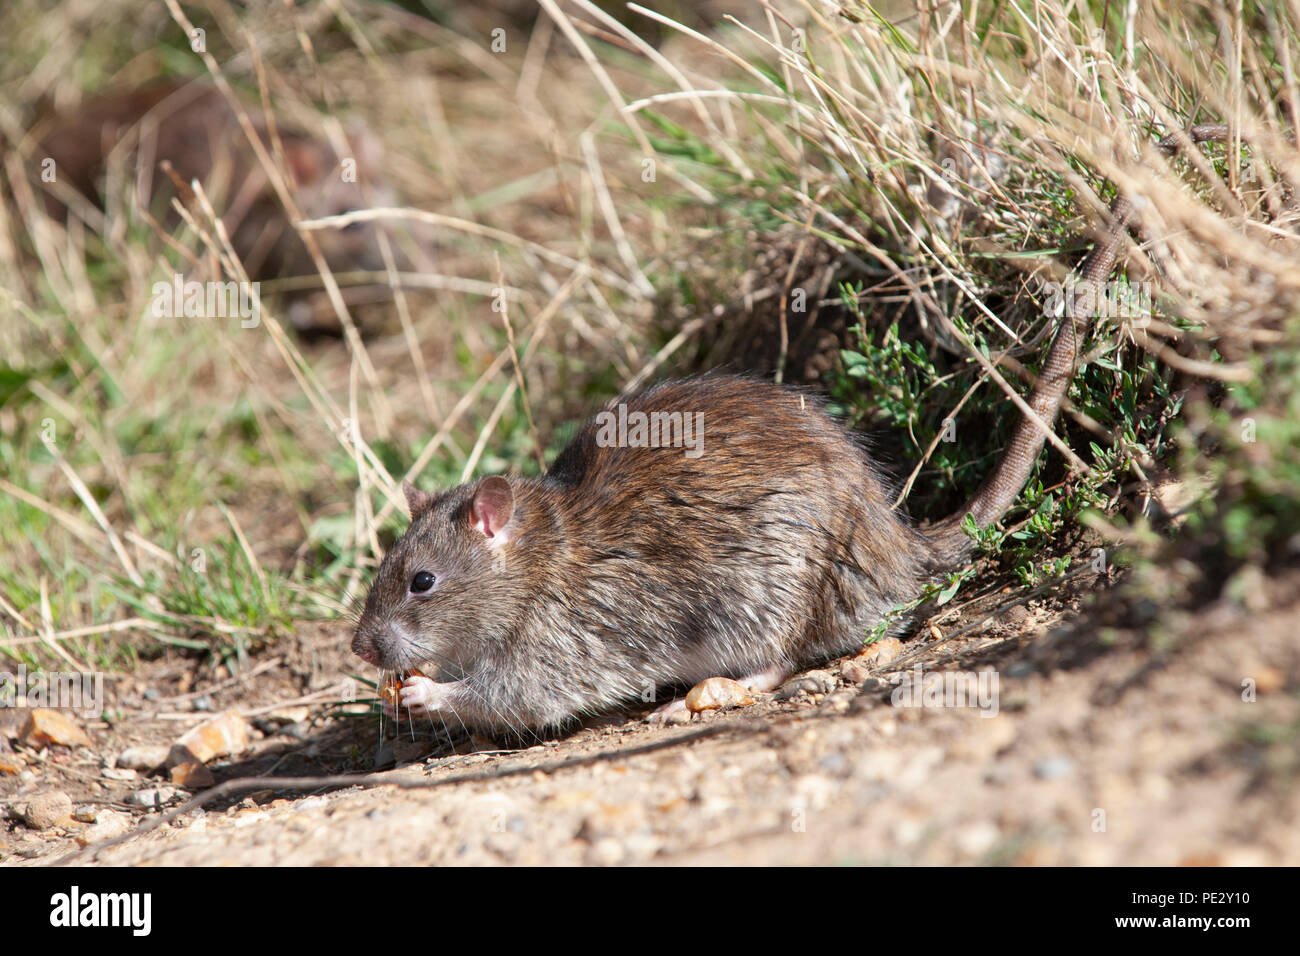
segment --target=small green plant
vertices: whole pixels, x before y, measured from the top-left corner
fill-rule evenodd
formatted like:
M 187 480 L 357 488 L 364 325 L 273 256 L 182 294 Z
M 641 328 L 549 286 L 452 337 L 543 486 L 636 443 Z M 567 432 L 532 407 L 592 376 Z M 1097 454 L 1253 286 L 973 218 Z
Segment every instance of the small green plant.
M 255 566 L 238 542 L 227 538 L 202 549 L 196 549 L 170 573 L 148 571 L 139 585 L 121 576 L 105 589 L 140 617 L 157 625 L 153 633 L 158 642 L 195 650 L 210 650 L 223 660 L 237 658 L 242 665 L 249 650 L 291 631 L 293 620 L 320 617 L 322 612 L 280 575 Z
M 884 638 L 897 628 L 906 624 L 913 612 L 924 605 L 932 604 L 936 607 L 947 605 L 958 592 L 963 583 L 974 577 L 974 570 L 968 567 L 947 574 L 942 580 L 927 584 L 915 598 L 903 604 L 897 605 L 888 612 L 883 619 L 870 630 L 864 640 L 864 647 Z
M 1219 570 L 1218 581 L 1245 564 L 1267 567 L 1294 560 L 1300 552 L 1300 397 L 1300 324 L 1292 323 L 1284 342 L 1272 351 L 1255 359 L 1256 374 L 1248 381 L 1227 385 L 1221 402 L 1200 401 L 1178 428 L 1181 470 L 1214 488 L 1214 493 L 1200 496 L 1189 512 L 1182 538 L 1192 540 L 1204 559 Z

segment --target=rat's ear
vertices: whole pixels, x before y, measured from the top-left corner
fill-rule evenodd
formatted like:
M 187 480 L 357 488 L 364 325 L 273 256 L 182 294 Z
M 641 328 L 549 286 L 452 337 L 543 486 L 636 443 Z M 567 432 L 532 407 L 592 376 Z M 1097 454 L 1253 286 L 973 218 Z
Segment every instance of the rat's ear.
M 320 144 L 307 138 L 287 136 L 282 138 L 284 156 L 293 184 L 299 188 L 316 182 L 327 174 Z
M 407 501 L 412 519 L 430 507 L 434 500 L 434 495 L 421 491 L 409 482 L 404 480 L 402 486 L 403 491 Z
M 498 476 L 484 478 L 475 493 L 470 509 L 472 526 L 490 539 L 496 538 L 511 518 L 514 506 L 514 499 L 512 489 L 505 478 Z

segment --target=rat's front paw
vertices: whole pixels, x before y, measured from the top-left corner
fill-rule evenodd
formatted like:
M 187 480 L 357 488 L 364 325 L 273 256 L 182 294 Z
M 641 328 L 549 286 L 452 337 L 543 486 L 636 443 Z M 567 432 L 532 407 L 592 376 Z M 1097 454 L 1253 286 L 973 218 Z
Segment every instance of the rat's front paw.
M 414 715 L 422 715 L 440 709 L 437 702 L 441 696 L 439 689 L 441 685 L 422 675 L 411 675 L 406 678 L 398 692 L 399 701 L 402 706 Z
M 397 692 L 398 706 L 401 710 L 412 717 L 429 717 L 438 712 L 454 712 L 454 695 L 457 682 L 436 682 L 424 675 L 410 674 L 404 680 Z M 383 706 L 385 714 L 390 717 L 397 716 L 397 708 L 385 699 Z

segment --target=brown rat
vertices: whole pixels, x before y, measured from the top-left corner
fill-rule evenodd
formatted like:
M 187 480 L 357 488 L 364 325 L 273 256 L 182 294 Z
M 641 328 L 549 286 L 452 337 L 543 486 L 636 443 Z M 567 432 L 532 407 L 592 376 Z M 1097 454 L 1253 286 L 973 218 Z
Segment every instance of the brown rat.
M 103 181 L 115 158 L 122 160 L 121 173 L 136 182 L 142 199 L 169 228 L 179 224 L 168 203 L 176 191 L 160 164 L 168 162 L 181 182 L 200 181 L 223 219 L 235 250 L 252 280 L 316 274 L 316 267 L 238 120 L 235 110 L 217 88 L 201 80 L 183 84 L 169 81 L 90 99 L 74 110 L 44 119 L 33 133 L 37 141 L 27 153 L 38 183 L 51 170 L 56 180 L 102 207 L 105 201 Z M 392 191 L 382 175 L 378 140 L 357 124 L 349 130 L 349 155 L 340 157 L 328 142 L 281 122 L 275 127 L 282 151 L 287 185 L 303 217 L 310 219 L 394 203 Z M 356 223 L 345 228 L 316 231 L 322 255 L 333 272 L 384 270 L 375 223 Z M 252 127 L 269 154 L 275 155 L 268 117 L 260 110 L 247 108 Z M 46 190 L 47 213 L 61 218 L 67 211 L 56 190 Z M 391 245 L 399 268 L 410 267 L 395 240 Z
M 913 596 L 932 566 L 928 540 L 892 514 L 885 488 L 858 442 L 805 395 L 748 379 L 710 376 L 661 385 L 625 403 L 627 418 L 635 424 L 639 413 L 671 413 L 703 425 L 699 457 L 688 447 L 600 447 L 600 427 L 588 422 L 542 479 L 490 477 L 434 496 L 406 487 L 413 524 L 387 554 L 368 598 L 352 649 L 372 663 L 398 671 L 432 663 L 454 682 L 408 681 L 402 702 L 436 704 L 450 722 L 494 729 L 537 728 L 629 700 L 649 699 L 657 687 L 723 674 L 748 678 L 847 650 L 891 608 Z M 405 692 L 421 685 L 428 701 Z
M 421 665 L 435 675 L 407 677 L 399 699 L 415 712 L 433 712 L 450 725 L 490 730 L 537 730 L 630 701 L 651 700 L 656 689 L 722 674 L 766 690 L 798 666 L 854 651 L 891 609 L 911 601 L 934 574 L 961 562 L 972 545 L 960 526 L 968 513 L 982 527 L 1001 519 L 1030 474 L 1044 440 L 1040 426 L 1023 420 L 993 473 L 961 512 L 922 532 L 893 509 L 877 468 L 859 442 L 806 394 L 751 379 L 712 375 L 659 385 L 610 409 L 583 427 L 543 478 L 489 477 L 434 495 L 405 486 L 413 522 L 384 558 L 365 605 L 351 647 L 366 661 L 400 673 Z M 1058 330 L 1029 403 L 1042 422 L 1053 423 L 1091 320 L 1073 307 Z M 1122 196 L 1113 207 L 1109 232 L 1084 264 L 1082 279 L 1102 283 L 1114 265 L 1131 207 Z M 655 422 L 654 414 L 679 416 L 657 444 L 636 425 Z

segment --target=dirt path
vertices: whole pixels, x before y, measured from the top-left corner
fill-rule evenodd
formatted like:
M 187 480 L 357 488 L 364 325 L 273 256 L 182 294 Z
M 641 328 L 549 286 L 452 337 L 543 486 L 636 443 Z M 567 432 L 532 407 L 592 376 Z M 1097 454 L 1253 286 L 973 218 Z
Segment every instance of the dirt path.
M 98 862 L 113 865 L 736 863 L 1294 864 L 1300 861 L 1300 797 L 1292 784 L 1300 766 L 1300 648 L 1300 574 L 1270 583 L 1272 611 L 1251 613 L 1227 604 L 1166 624 L 1172 651 L 1160 656 L 1136 647 L 1106 649 L 1087 623 L 1034 632 L 1023 613 L 961 665 L 970 672 L 995 665 L 999 678 L 996 717 L 972 708 L 894 706 L 888 683 L 849 684 L 833 669 L 819 672 L 829 692 L 769 701 L 670 728 L 649 727 L 636 716 L 605 719 L 568 736 L 514 752 L 470 753 L 416 761 L 386 772 L 394 780 L 438 782 L 432 789 L 346 789 L 308 795 L 267 793 L 198 812 L 99 854 Z M 183 721 L 138 718 L 92 733 L 96 752 L 29 754 L 29 778 L 0 777 L 0 794 L 17 813 L 35 794 L 61 788 L 82 808 L 115 804 L 150 781 L 105 779 L 100 758 L 154 726 L 175 734 Z M 338 717 L 265 735 L 239 762 L 215 767 L 217 777 L 364 769 L 375 736 L 372 719 Z M 0 834 L 5 864 L 46 864 L 77 850 L 77 823 L 38 832 L 11 818 Z M 271 699 L 289 692 L 298 663 L 288 660 L 257 676 L 257 695 Z M 404 739 L 394 746 L 399 761 L 428 748 Z M 1258 700 L 1243 702 L 1243 679 L 1253 680 Z M 132 701 L 138 684 L 123 689 L 123 703 Z

